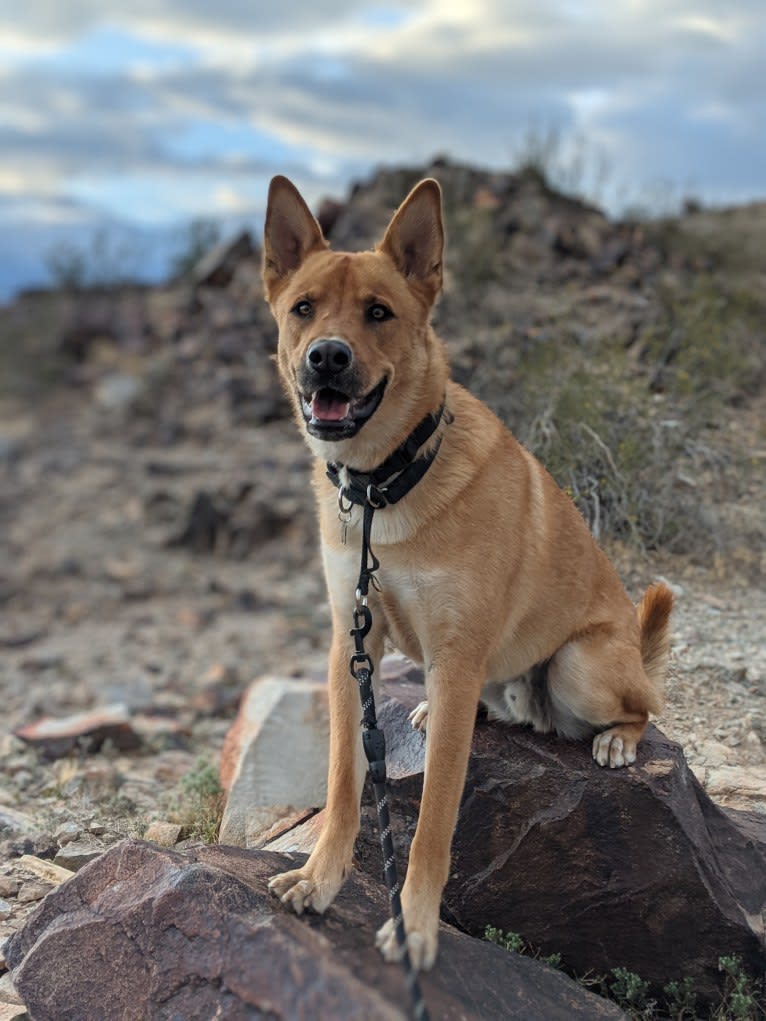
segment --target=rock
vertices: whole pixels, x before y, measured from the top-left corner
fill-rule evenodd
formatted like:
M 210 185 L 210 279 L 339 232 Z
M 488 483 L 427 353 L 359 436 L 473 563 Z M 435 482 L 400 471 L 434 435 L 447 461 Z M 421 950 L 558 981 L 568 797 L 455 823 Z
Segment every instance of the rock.
M 712 765 L 705 764 L 695 767 L 695 773 L 709 796 L 722 805 L 729 805 L 766 814 L 766 766 L 749 766 L 743 768 L 731 765 Z
M 702 997 L 716 998 L 718 956 L 739 953 L 751 974 L 761 974 L 766 964 L 763 912 L 766 902 L 766 847 L 708 798 L 686 765 L 681 749 L 652 727 L 640 748 L 637 764 L 625 770 L 603 770 L 593 763 L 587 743 L 568 742 L 521 728 L 480 722 L 476 729 L 465 792 L 454 839 L 451 875 L 443 898 L 447 915 L 466 931 L 479 936 L 487 924 L 517 932 L 546 953 L 560 952 L 567 967 L 580 974 L 624 967 L 660 988 L 670 981 L 692 976 Z M 409 683 L 389 686 L 390 699 L 378 713 L 389 745 L 393 814 L 399 821 L 401 851 L 405 851 L 416 822 L 422 777 L 413 764 L 413 742 L 407 716 L 423 692 Z M 360 857 L 380 859 L 376 834 L 366 825 Z
M 325 811 L 323 810 L 302 820 L 290 828 L 285 826 L 280 834 L 264 833 L 264 849 L 281 852 L 307 854 L 313 849 L 321 832 L 325 817 Z
M 17 895 L 17 901 L 20 903 L 30 903 L 42 900 L 51 889 L 50 884 L 36 881 L 28 881 L 23 883 Z
M 140 746 L 141 740 L 132 727 L 128 711 L 121 705 L 114 705 L 57 719 L 45 718 L 18 728 L 14 731 L 15 735 L 27 743 L 36 747 L 46 758 L 53 759 L 62 757 L 77 747 L 92 753 L 99 750 L 107 740 L 120 750 L 131 750 Z
M 0 921 L 6 920 L 11 916 L 12 912 L 12 908 L 8 901 L 0 898 Z
M 128 1021 L 169 1021 L 174 1018 L 225 1018 L 229 1021 L 300 1018 L 334 1021 L 368 1018 L 378 1021 L 405 1021 L 409 1014 L 402 969 L 384 964 L 374 946 L 374 931 L 387 913 L 387 898 L 381 882 L 357 873 L 352 877 L 327 915 L 297 918 L 266 892 L 269 876 L 294 863 L 286 856 L 203 845 L 180 853 L 136 841 L 123 841 L 51 894 L 9 943 L 5 954 L 17 988 L 35 1021 L 54 1021 L 73 1016 L 80 1021 L 103 1021 L 105 1000 L 109 1002 L 110 1016 Z M 432 1019 L 475 1021 L 544 1018 L 548 1021 L 588 1021 L 625 1017 L 617 1007 L 588 992 L 551 967 L 442 926 L 439 962 L 434 970 L 421 980 Z
M 84 839 L 66 844 L 56 855 L 54 859 L 54 865 L 75 872 L 99 856 L 104 850 L 103 844 L 97 843 L 96 841 Z
M 622 966 L 651 982 L 658 994 L 667 982 L 692 976 L 701 995 L 714 1000 L 718 981 L 717 961 L 720 955 L 739 954 L 750 974 L 759 975 L 766 965 L 763 914 L 766 903 L 766 840 L 710 801 L 685 763 L 681 749 L 651 727 L 634 766 L 623 770 L 603 770 L 593 763 L 587 743 L 568 742 L 520 728 L 480 721 L 476 728 L 463 801 L 453 843 L 451 876 L 442 901 L 446 917 L 474 936 L 482 935 L 487 925 L 518 933 L 545 953 L 561 953 L 565 966 L 576 974 L 608 972 Z M 422 784 L 424 741 L 409 725 L 408 713 L 422 698 L 423 688 L 410 680 L 386 681 L 378 715 L 386 737 L 394 830 L 403 872 L 417 820 Z M 374 807 L 368 787 L 363 800 L 363 822 L 355 856 L 364 870 L 377 875 L 381 866 Z M 322 813 L 269 843 L 270 849 L 310 851 L 321 829 Z
M 225 738 L 221 757 L 220 778 L 226 797 L 219 842 L 244 847 L 255 846 L 265 832 L 282 817 L 298 809 L 319 808 L 325 802 L 329 728 L 326 684 L 322 682 L 265 677 L 252 684 L 242 702 L 237 718 Z M 289 755 L 284 754 L 286 746 L 291 750 Z
M 106 374 L 94 387 L 94 397 L 98 405 L 108 411 L 120 411 L 128 408 L 137 398 L 141 389 L 141 382 L 137 377 L 119 372 Z
M 16 896 L 20 887 L 20 883 L 19 880 L 12 876 L 6 875 L 0 875 L 0 897 Z
M 77 840 L 79 838 L 81 831 L 77 823 L 70 821 L 62 825 L 54 834 L 59 846 L 62 847 Z
M 327 747 L 329 738 L 329 721 L 325 679 L 300 680 L 265 677 L 253 682 L 243 698 L 237 718 L 225 737 L 220 764 L 220 781 L 227 794 L 219 842 L 244 847 L 269 846 L 276 850 L 303 850 L 304 836 L 295 834 L 291 828 L 300 824 L 325 802 L 326 794 Z M 410 660 L 398 653 L 384 656 L 380 673 L 384 680 L 417 682 L 422 676 Z M 295 753 L 288 758 L 280 755 L 286 741 Z M 423 738 L 413 733 L 412 740 L 420 750 Z M 311 819 L 307 824 L 313 834 L 317 824 Z M 280 834 L 289 829 L 292 833 L 279 842 Z
M 25 1021 L 29 1016 L 24 1005 L 22 1004 L 0 1003 L 0 1021 Z
M 332 235 L 333 228 L 338 219 L 343 212 L 345 207 L 344 203 L 331 198 L 324 198 L 320 204 L 316 216 L 325 238 L 330 238 Z
M 183 827 L 179 824 L 162 821 L 155 821 L 149 824 L 144 834 L 144 839 L 162 846 L 171 847 L 175 845 L 181 838 Z
M 46 882 L 54 885 L 58 885 L 70 878 L 73 873 L 67 868 L 29 854 L 25 854 L 20 857 L 18 864 L 22 869 L 35 875 Z
M 254 248 L 250 232 L 244 231 L 232 239 L 215 246 L 201 258 L 191 271 L 191 278 L 195 286 L 224 287 L 231 282 L 237 266 L 240 261 L 253 255 Z

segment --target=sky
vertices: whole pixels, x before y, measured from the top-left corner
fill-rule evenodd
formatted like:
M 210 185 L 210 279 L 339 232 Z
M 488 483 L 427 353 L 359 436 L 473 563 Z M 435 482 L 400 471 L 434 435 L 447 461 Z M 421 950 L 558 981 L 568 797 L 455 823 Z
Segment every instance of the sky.
M 240 223 L 259 230 L 269 178 L 276 172 L 290 176 L 314 205 L 324 195 L 340 196 L 380 165 L 419 164 L 438 154 L 488 167 L 510 169 L 537 141 L 555 139 L 554 163 L 566 179 L 617 215 L 628 204 L 662 210 L 688 195 L 717 206 L 766 197 L 766 5 L 763 0 L 398 0 L 133 0 L 130 4 L 104 0 L 0 0 L 0 301 L 17 288 L 46 281 L 51 251 L 66 244 L 122 262 L 135 275 L 158 278 L 183 245 L 193 218 L 216 219 L 227 232 Z

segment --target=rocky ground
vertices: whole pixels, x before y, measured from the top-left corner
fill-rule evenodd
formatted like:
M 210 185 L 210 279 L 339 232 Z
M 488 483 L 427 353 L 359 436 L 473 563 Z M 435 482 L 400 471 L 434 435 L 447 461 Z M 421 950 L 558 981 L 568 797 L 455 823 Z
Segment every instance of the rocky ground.
M 0 749 L 0 937 L 15 929 L 56 879 L 46 860 L 72 870 L 125 835 L 142 835 L 152 822 L 171 822 L 179 839 L 210 834 L 211 772 L 244 685 L 262 672 L 297 674 L 320 664 L 328 641 L 329 618 L 316 548 L 308 475 L 309 457 L 287 415 L 270 358 L 275 336 L 260 295 L 257 252 L 242 238 L 235 249 L 211 257 L 194 278 L 157 291 L 27 296 L 2 313 L 5 326 L 0 352 L 0 682 L 4 715 Z M 727 297 L 737 323 L 752 322 L 730 277 L 761 284 L 757 269 L 736 263 L 766 221 L 763 208 L 739 220 L 700 213 L 654 228 L 610 224 L 600 213 L 548 192 L 542 183 L 440 164 L 430 170 L 444 180 L 454 249 L 437 324 L 449 343 L 456 374 L 492 404 L 530 445 L 544 455 L 552 419 L 563 437 L 562 402 L 581 378 L 565 344 L 611 387 L 627 416 L 632 409 L 682 441 L 652 483 L 642 461 L 642 498 L 657 493 L 682 521 L 674 531 L 622 508 L 631 493 L 607 487 L 608 464 L 587 488 L 587 474 L 562 476 L 619 566 L 632 596 L 661 576 L 676 593 L 673 667 L 661 729 L 681 743 L 694 770 L 713 797 L 729 805 L 766 813 L 766 592 L 762 584 L 764 521 L 762 385 L 750 353 L 763 349 L 763 334 L 745 339 L 742 365 L 723 369 L 712 337 L 713 363 L 692 364 L 737 390 L 683 391 L 684 353 L 656 351 L 662 329 L 682 331 L 698 280 Z M 324 206 L 323 223 L 338 245 L 353 246 L 373 236 L 419 171 L 381 174 L 345 203 Z M 615 479 L 623 482 L 631 468 L 614 455 Z M 725 250 L 713 241 L 733 234 L 745 240 Z M 556 393 L 559 405 L 528 402 L 541 393 Z M 540 377 L 524 376 L 528 362 L 539 368 Z M 610 419 L 597 423 L 599 440 Z

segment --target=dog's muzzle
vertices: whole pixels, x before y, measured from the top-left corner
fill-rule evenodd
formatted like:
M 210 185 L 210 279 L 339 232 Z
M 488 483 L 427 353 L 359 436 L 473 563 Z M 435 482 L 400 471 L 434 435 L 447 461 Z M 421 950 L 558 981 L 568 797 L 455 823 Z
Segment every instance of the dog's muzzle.
M 355 399 L 347 391 L 328 386 L 323 386 L 312 392 L 300 394 L 301 407 L 307 430 L 311 435 L 327 440 L 339 440 L 354 436 L 376 411 L 383 397 L 387 382 L 386 377 L 368 393 Z
M 309 347 L 299 374 L 298 387 L 301 407 L 307 430 L 313 436 L 331 441 L 352 437 L 372 416 L 381 402 L 388 381 L 384 378 L 371 390 L 360 394 L 361 387 L 351 347 L 339 338 L 315 340 Z

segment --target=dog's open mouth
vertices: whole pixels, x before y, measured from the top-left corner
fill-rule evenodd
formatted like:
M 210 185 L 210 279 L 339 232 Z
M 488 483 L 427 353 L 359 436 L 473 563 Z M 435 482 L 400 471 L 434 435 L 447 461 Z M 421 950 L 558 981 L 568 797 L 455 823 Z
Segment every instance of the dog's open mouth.
M 371 392 L 359 398 L 352 398 L 342 391 L 329 387 L 323 387 L 309 395 L 301 394 L 301 406 L 307 429 L 312 435 L 329 440 L 338 440 L 353 436 L 373 416 L 381 401 L 388 381 L 385 377 Z

